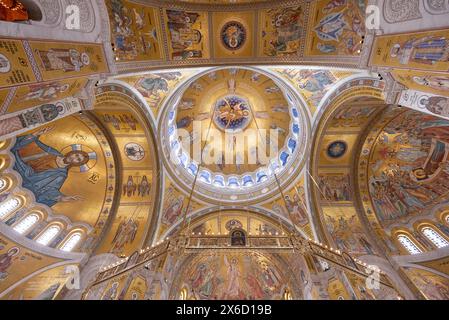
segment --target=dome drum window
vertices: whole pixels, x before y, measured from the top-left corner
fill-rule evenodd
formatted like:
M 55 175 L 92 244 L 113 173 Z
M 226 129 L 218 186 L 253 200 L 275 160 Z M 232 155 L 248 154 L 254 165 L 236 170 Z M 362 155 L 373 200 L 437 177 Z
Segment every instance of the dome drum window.
M 449 242 L 447 240 L 431 227 L 425 227 L 421 229 L 421 231 L 428 240 L 434 245 L 438 248 L 442 248 L 448 246 L 449 246 Z
M 408 236 L 404 235 L 399 235 L 397 238 L 398 240 L 405 249 L 411 254 L 418 254 L 422 253 L 422 251 Z

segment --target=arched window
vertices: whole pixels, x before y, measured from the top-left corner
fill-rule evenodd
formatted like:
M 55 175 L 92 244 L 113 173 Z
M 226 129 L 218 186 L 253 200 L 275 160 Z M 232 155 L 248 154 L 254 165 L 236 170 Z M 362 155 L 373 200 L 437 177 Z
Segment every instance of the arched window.
M 0 192 L 4 191 L 6 188 L 7 184 L 5 179 L 1 178 L 0 179 Z
M 421 249 L 416 245 L 415 244 L 410 238 L 405 235 L 399 235 L 397 238 L 398 240 L 407 251 L 411 254 L 417 254 L 422 253 Z
M 48 245 L 56 236 L 60 231 L 61 229 L 61 227 L 57 225 L 53 225 L 49 227 L 35 240 L 40 244 L 44 245 Z
M 428 239 L 438 248 L 440 248 L 445 247 L 449 245 L 449 242 L 436 231 L 433 228 L 429 227 L 425 227 L 421 229 L 421 231 L 427 239 Z
M 72 234 L 65 243 L 61 246 L 61 250 L 69 252 L 73 250 L 81 239 L 82 237 L 81 233 L 80 232 L 76 232 Z
M 13 229 L 17 232 L 21 234 L 25 234 L 26 232 L 30 230 L 30 229 L 40 218 L 38 214 L 31 214 L 27 216 L 16 225 Z
M 14 197 L 14 198 L 9 199 L 0 204 L 0 219 L 6 218 L 7 216 L 19 208 L 21 204 L 20 200 L 18 198 Z

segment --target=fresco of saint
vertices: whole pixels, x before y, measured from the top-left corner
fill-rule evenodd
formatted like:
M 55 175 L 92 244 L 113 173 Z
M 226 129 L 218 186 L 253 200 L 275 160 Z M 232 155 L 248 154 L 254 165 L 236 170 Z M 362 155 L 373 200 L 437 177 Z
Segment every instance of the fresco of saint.
M 449 62 L 449 41 L 443 37 L 425 36 L 420 38 L 413 38 L 402 44 L 396 43 L 391 50 L 391 57 L 396 58 L 401 65 L 406 65 L 412 62 L 423 64 L 431 65 L 437 62 Z
M 49 49 L 45 51 L 41 50 L 36 50 L 36 53 L 40 59 L 42 65 L 46 71 L 51 71 L 60 70 L 65 72 L 69 72 L 73 71 L 78 72 L 84 67 L 90 65 L 90 59 L 88 54 L 84 52 L 80 54 L 78 50 L 72 49 Z
M 136 236 L 138 229 L 139 223 L 131 218 L 130 219 L 122 221 L 119 225 L 112 241 L 113 245 L 110 252 L 117 254 L 121 254 L 123 251 L 125 245 L 133 242 Z

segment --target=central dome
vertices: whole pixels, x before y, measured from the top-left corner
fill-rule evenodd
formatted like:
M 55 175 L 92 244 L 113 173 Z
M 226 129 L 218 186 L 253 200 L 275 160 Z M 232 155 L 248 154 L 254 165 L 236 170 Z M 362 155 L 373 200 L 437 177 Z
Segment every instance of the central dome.
M 165 151 L 168 167 L 173 169 L 174 177 L 183 180 L 189 188 L 196 174 L 198 186 L 214 197 L 218 196 L 215 189 L 219 188 L 221 193 L 230 192 L 230 199 L 234 200 L 241 195 L 261 189 L 265 194 L 273 188 L 266 188 L 274 179 L 274 173 L 281 175 L 291 163 L 302 158 L 307 130 L 306 116 L 299 105 L 299 101 L 284 82 L 265 70 L 253 68 L 224 68 L 205 71 L 183 84 L 173 94 L 165 106 L 170 109 L 162 125 L 166 129 L 164 138 L 169 140 L 168 147 Z

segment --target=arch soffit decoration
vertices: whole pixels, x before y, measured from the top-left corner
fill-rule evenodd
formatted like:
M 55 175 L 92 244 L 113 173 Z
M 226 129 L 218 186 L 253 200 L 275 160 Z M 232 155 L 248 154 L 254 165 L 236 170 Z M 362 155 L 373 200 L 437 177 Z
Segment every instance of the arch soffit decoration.
M 356 98 L 366 97 L 384 101 L 383 91 L 385 87 L 385 83 L 376 78 L 369 76 L 354 75 L 351 78 L 345 79 L 337 86 L 327 93 L 321 102 L 312 128 L 313 136 L 310 159 L 307 164 L 307 169 L 312 177 L 318 177 L 318 162 L 322 139 L 326 133 L 327 125 L 334 115 L 337 110 L 341 108 L 344 104 Z M 318 202 L 319 195 L 317 193 L 315 183 L 310 176 L 306 179 L 308 187 L 308 197 L 311 202 L 312 212 L 316 212 L 313 221 L 318 234 L 329 242 L 331 238 L 327 230 L 323 217 L 322 209 Z M 358 208 L 358 195 L 354 200 L 357 214 L 361 218 Z M 354 174 L 350 175 L 351 182 L 355 189 L 354 178 Z M 357 146 L 354 151 L 353 157 L 357 158 Z M 363 130 L 360 131 L 358 139 L 360 141 Z M 355 142 L 355 146 L 359 145 Z M 351 167 L 355 166 L 351 163 Z
M 156 134 L 157 130 L 149 107 L 147 103 L 140 93 L 128 84 L 118 80 L 111 80 L 97 87 L 95 91 L 96 96 L 109 93 L 113 93 L 121 95 L 128 99 L 130 103 L 128 106 L 131 110 L 133 112 L 137 113 L 144 122 L 143 126 L 147 137 L 150 141 L 155 153 L 152 157 L 155 166 L 154 170 L 157 174 L 157 180 L 154 203 L 152 209 L 152 211 L 147 214 L 151 214 L 151 218 L 147 222 L 145 228 L 145 234 L 142 238 L 141 246 L 154 240 L 157 230 L 157 221 L 159 221 L 159 208 L 162 200 L 161 195 L 161 190 L 163 190 L 164 176 L 162 162 L 159 156 L 160 152 L 160 147 L 156 139 Z M 110 222 L 111 223 L 116 218 L 117 206 Z M 116 143 L 114 140 L 114 147 L 118 151 Z M 112 133 L 109 135 L 114 139 Z M 123 181 L 123 176 L 122 178 L 120 182 L 121 184 Z M 95 105 L 93 110 L 95 113 Z

